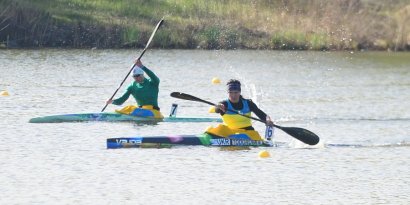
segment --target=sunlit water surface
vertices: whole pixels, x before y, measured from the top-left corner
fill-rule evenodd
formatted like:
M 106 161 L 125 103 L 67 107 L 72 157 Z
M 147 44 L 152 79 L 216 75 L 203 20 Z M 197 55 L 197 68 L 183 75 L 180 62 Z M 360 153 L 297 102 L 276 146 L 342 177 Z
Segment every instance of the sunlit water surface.
M 106 150 L 106 139 L 112 137 L 163 135 L 170 134 L 198 134 L 214 123 L 159 123 L 155 125 L 92 122 L 87 123 L 32 124 L 27 121 L 34 117 L 57 114 L 92 112 L 99 112 L 125 76 L 139 51 L 133 50 L 0 50 L 0 91 L 8 91 L 11 96 L 0 96 L 0 126 L 2 141 L 0 145 L 0 204 L 408 204 L 410 200 L 410 76 L 410 53 L 290 52 L 260 51 L 218 51 L 148 50 L 142 61 L 161 78 L 159 103 L 164 114 L 168 114 L 172 103 L 179 103 L 178 115 L 209 116 L 208 105 L 171 98 L 169 94 L 175 91 L 184 92 L 214 102 L 227 98 L 224 83 L 233 77 L 243 82 L 243 96 L 252 99 L 280 125 L 307 128 L 322 138 L 318 146 L 308 147 L 277 129 L 274 138 L 283 146 L 272 148 L 254 148 L 234 151 L 211 147 L 176 147 L 168 149 L 130 149 Z M 261 150 L 270 151 L 271 158 L 257 158 Z M 211 83 L 213 77 L 221 78 L 222 83 L 216 86 Z M 264 125 L 254 121 L 255 127 L 263 133 Z M 132 79 L 128 79 L 120 91 L 121 94 Z M 111 105 L 106 110 L 111 111 L 119 107 Z M 135 102 L 131 98 L 127 103 Z

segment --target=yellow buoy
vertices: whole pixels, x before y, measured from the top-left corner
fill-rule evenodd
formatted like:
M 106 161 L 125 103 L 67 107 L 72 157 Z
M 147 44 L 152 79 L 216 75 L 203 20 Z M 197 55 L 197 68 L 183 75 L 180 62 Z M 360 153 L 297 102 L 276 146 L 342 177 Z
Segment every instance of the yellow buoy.
M 270 153 L 268 151 L 264 150 L 263 150 L 259 152 L 259 157 L 261 158 L 265 158 L 270 157 Z
M 212 79 L 212 84 L 220 84 L 221 82 L 219 78 L 215 77 Z
M 2 96 L 9 96 L 9 93 L 6 91 L 2 91 L 0 94 Z

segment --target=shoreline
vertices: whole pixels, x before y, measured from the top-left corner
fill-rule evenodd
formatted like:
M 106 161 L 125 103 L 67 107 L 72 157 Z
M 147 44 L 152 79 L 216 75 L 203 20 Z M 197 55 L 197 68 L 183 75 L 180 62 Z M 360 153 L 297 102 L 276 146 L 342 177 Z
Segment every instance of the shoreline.
M 392 0 L 397 4 L 376 0 L 341 0 L 333 3 L 314 0 L 306 2 L 261 0 L 252 4 L 244 2 L 210 0 L 207 4 L 200 2 L 179 1 L 155 7 L 148 2 L 143 11 L 137 5 L 131 6 L 122 0 L 115 1 L 103 0 L 84 2 L 80 3 L 72 0 L 63 0 L 59 3 L 54 1 L 44 0 L 34 3 L 28 0 L 15 1 L 11 0 L 3 0 L 0 4 L 0 48 L 53 48 L 108 49 L 143 48 L 158 20 L 165 16 L 165 23 L 155 36 L 152 47 L 167 49 L 190 49 L 223 50 L 245 49 L 258 50 L 287 50 L 354 51 L 368 50 L 373 51 L 410 51 L 410 4 L 402 0 Z
M 397 51 L 387 50 L 298 50 L 294 50 L 288 49 L 290 50 L 270 49 L 229 49 L 206 49 L 196 48 L 192 49 L 180 48 L 160 48 L 156 47 L 152 48 L 151 47 L 146 50 L 156 51 L 163 50 L 167 50 L 172 51 L 170 50 L 181 51 L 216 51 L 214 52 L 223 51 L 229 52 L 242 51 L 256 51 L 279 52 L 307 52 L 338 53 L 347 53 L 351 54 L 362 53 L 393 53 L 391 54 L 398 53 L 396 54 L 405 53 L 409 53 L 410 50 Z M 110 50 L 117 51 L 126 51 L 130 50 L 141 51 L 145 48 L 144 47 L 132 48 L 79 48 L 57 47 L 30 47 L 10 48 L 6 48 L 0 47 L 0 51 L 44 51 L 49 50 L 62 51 L 66 50 L 69 51 L 73 51 L 77 50 L 82 51 L 106 51 Z
M 330 50 L 319 50 L 297 49 L 277 49 L 255 48 L 245 48 L 223 49 L 215 49 L 193 48 L 169 48 L 153 47 L 149 47 L 148 50 L 176 50 L 207 51 L 273 51 L 296 52 L 331 52 L 329 53 L 336 52 L 359 53 L 365 53 L 369 52 L 378 53 L 405 53 L 410 52 L 410 50 L 403 50 L 395 51 L 391 50 L 369 49 L 355 50 L 351 49 L 337 50 L 334 49 Z M 145 47 L 137 47 L 115 48 L 108 48 L 86 47 L 80 47 L 82 48 L 74 47 L 11 47 L 13 48 L 3 47 L 0 43 L 0 51 L 11 50 L 92 50 L 90 51 L 97 50 L 101 51 L 108 50 L 143 50 Z

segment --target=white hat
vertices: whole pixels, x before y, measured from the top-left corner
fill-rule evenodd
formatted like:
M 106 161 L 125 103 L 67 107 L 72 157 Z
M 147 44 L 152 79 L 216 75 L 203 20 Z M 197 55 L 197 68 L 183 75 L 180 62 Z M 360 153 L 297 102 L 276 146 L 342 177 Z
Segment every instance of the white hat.
M 133 70 L 133 75 L 132 73 L 133 76 L 140 75 L 144 74 L 144 71 L 140 68 L 137 66 L 135 66 Z

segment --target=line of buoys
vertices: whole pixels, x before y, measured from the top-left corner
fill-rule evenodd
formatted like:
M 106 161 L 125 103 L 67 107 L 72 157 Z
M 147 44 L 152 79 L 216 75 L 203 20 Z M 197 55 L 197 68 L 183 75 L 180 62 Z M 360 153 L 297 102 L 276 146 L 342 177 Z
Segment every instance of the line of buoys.
M 2 96 L 9 96 L 9 93 L 6 91 L 1 91 L 0 94 Z

